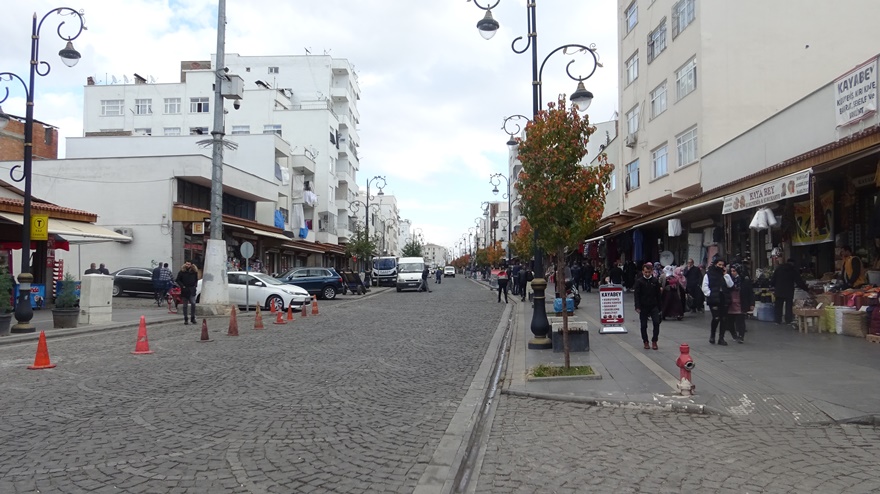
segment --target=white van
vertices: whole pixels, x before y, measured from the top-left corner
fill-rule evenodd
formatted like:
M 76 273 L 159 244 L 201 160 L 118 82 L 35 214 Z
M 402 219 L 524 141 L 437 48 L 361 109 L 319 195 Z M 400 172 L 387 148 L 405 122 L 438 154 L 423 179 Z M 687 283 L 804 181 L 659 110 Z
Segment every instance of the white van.
M 404 289 L 418 289 L 421 283 L 421 279 L 425 264 L 423 257 L 402 257 L 398 259 L 398 271 L 396 285 L 398 293 Z

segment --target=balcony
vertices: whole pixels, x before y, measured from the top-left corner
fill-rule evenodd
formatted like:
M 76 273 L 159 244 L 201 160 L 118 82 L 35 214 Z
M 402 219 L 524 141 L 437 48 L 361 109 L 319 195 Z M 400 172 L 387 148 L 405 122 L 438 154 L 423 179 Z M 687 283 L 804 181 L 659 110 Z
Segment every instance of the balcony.
M 314 175 L 315 171 L 315 163 L 314 159 L 306 155 L 293 155 L 291 158 L 291 168 L 296 172 L 305 175 Z
M 333 102 L 338 103 L 347 102 L 351 100 L 349 92 L 347 88 L 331 87 L 330 92 Z
M 335 202 L 337 211 L 342 210 L 347 211 L 345 212 L 349 211 L 349 202 L 343 199 L 337 199 Z
M 331 59 L 331 68 L 334 75 L 351 75 L 350 67 L 347 61 L 339 59 Z
M 345 162 L 341 160 L 337 163 L 335 172 L 337 179 L 340 184 L 348 184 L 353 182 L 352 177 L 351 171 L 351 167 L 346 160 Z

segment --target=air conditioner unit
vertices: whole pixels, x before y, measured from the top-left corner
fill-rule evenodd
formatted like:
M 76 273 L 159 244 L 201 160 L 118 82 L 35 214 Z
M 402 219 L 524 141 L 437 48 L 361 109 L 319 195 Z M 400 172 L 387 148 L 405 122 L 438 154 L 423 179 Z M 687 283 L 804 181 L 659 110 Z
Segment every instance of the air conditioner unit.
M 118 227 L 113 229 L 115 233 L 129 237 L 133 240 L 133 232 L 132 228 L 124 227 Z
M 625 144 L 626 146 L 631 148 L 635 147 L 635 146 L 637 142 L 637 133 L 634 133 L 627 136 L 626 136 L 625 140 Z

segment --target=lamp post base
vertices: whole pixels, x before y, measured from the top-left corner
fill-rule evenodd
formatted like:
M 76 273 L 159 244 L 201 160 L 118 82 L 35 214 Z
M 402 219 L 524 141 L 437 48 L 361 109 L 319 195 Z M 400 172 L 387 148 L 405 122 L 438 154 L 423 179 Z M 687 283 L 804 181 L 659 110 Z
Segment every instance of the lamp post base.
M 546 314 L 545 295 L 545 290 L 547 286 L 547 282 L 542 278 L 535 278 L 532 282 L 532 288 L 534 293 L 533 300 L 533 313 L 530 328 L 535 337 L 528 344 L 528 349 L 549 349 L 553 347 L 551 341 L 548 337 L 551 328 Z
M 33 274 L 24 271 L 18 275 L 19 287 L 19 296 L 14 313 L 17 323 L 11 327 L 11 333 L 18 334 L 35 332 L 35 326 L 30 322 L 33 317 L 33 310 L 31 306 L 30 298 L 31 286 L 34 280 Z

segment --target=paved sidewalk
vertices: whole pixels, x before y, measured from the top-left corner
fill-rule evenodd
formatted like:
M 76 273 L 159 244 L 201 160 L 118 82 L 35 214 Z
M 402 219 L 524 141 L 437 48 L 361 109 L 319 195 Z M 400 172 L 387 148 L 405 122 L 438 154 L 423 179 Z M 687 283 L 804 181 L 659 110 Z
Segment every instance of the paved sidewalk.
M 527 343 L 533 336 L 529 329 L 532 313 L 531 302 L 520 303 L 518 296 L 510 299 L 518 304 L 513 321 L 514 331 L 504 387 L 506 393 L 593 403 L 659 407 L 699 413 L 714 413 L 779 423 L 821 423 L 837 421 L 875 422 L 875 417 L 880 418 L 880 346 L 863 339 L 828 333 L 801 334 L 790 326 L 782 326 L 750 319 L 744 345 L 730 340 L 728 346 L 711 345 L 708 341 L 710 314 L 689 314 L 681 321 L 662 322 L 658 351 L 643 349 L 631 293 L 624 295 L 628 334 L 599 335 L 598 292 L 582 294 L 582 302 L 572 318 L 588 322 L 590 330 L 590 352 L 571 352 L 571 365 L 591 365 L 603 378 L 599 380 L 572 379 L 552 380 L 527 380 L 527 370 L 541 363 L 563 365 L 564 355 L 550 350 L 528 350 Z M 689 343 L 696 366 L 692 374 L 697 394 L 692 397 L 680 397 L 676 386 L 680 370 L 675 365 L 681 343 Z

